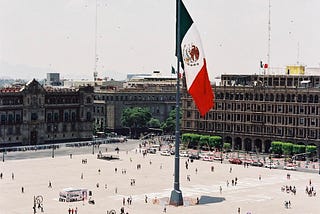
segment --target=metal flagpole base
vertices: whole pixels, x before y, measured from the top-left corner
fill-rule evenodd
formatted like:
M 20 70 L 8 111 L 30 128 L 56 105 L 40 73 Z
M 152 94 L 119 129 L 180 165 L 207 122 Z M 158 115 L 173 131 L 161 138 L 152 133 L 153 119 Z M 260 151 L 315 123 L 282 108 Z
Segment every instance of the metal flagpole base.
M 183 205 L 183 201 L 182 192 L 178 190 L 172 190 L 170 199 L 169 204 L 172 205 L 177 206 L 181 206 Z

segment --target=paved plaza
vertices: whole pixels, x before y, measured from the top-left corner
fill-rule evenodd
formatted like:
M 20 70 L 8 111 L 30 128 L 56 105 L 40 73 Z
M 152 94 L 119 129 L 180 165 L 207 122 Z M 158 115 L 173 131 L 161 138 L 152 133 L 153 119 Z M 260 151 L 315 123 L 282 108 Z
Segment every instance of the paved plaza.
M 177 207 L 166 205 L 168 199 L 173 186 L 174 156 L 161 156 L 160 153 L 143 156 L 137 148 L 129 151 L 119 151 L 119 160 L 105 160 L 97 159 L 97 154 L 83 154 L 68 156 L 37 158 L 21 160 L 10 160 L 0 163 L 0 171 L 3 175 L 0 181 L 0 214 L 23 214 L 34 213 L 33 208 L 34 196 L 42 195 L 43 199 L 43 212 L 37 208 L 36 213 L 57 214 L 67 214 L 69 209 L 77 209 L 77 214 L 104 214 L 113 209 L 118 213 L 123 206 L 125 213 L 133 214 L 162 213 L 166 206 L 166 213 L 179 214 L 193 214 L 197 213 L 206 214 L 212 213 L 227 214 L 238 214 L 238 207 L 241 214 L 293 213 L 300 214 L 316 214 L 320 212 L 319 203 L 319 196 L 308 196 L 304 190 L 312 186 L 316 192 L 319 188 L 320 175 L 316 173 L 307 173 L 255 167 L 248 167 L 217 162 L 207 162 L 200 160 L 187 162 L 187 158 L 180 158 L 180 172 L 181 189 L 186 202 L 184 206 Z M 59 202 L 59 193 L 62 189 L 71 187 L 78 188 L 85 188 L 91 191 L 95 204 L 90 204 L 86 201 L 74 202 Z M 296 187 L 296 194 L 281 191 L 281 187 L 286 186 Z M 284 208 L 284 201 L 290 201 L 291 208 Z M 108 149 L 108 154 L 118 155 L 113 149 Z M 108 145 L 99 147 L 103 153 Z M 128 206 L 127 199 L 132 197 L 132 203 Z M 237 180 L 237 184 L 232 186 L 232 180 Z M 195 204 L 197 197 L 200 204 Z M 85 158 L 88 163 L 82 163 Z M 184 165 L 188 163 L 188 170 Z M 290 173 L 290 179 L 286 176 Z M 122 204 L 125 198 L 125 205 Z M 52 187 L 48 187 L 50 182 Z

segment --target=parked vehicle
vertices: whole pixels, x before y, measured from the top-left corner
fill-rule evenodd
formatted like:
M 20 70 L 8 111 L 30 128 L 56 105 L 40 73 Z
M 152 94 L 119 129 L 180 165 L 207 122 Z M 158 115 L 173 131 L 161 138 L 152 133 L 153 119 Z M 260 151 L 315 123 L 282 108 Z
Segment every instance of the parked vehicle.
M 87 189 L 81 189 L 69 188 L 65 188 L 67 189 L 63 189 L 59 194 L 59 201 L 66 202 L 81 201 L 86 199 L 87 197 Z
M 242 161 L 240 159 L 236 158 L 233 158 L 229 159 L 229 162 L 232 164 L 242 164 Z
M 200 156 L 196 154 L 189 154 L 189 158 L 192 159 L 196 159 L 196 160 L 200 159 Z
M 297 167 L 293 164 L 286 164 L 288 165 L 284 166 L 284 169 L 289 170 L 297 170 Z
M 213 156 L 206 155 L 208 156 L 205 156 L 201 159 L 204 161 L 213 161 Z
M 147 152 L 151 154 L 155 154 L 157 150 L 156 148 L 150 148 L 146 150 L 148 151 Z
M 160 155 L 165 156 L 170 156 L 171 155 L 169 151 L 162 151 L 160 154 Z
M 251 166 L 255 166 L 262 167 L 263 165 L 263 163 L 259 161 L 253 161 L 251 164 Z
M 189 155 L 187 151 L 182 151 L 179 153 L 180 157 L 188 157 Z
M 273 163 L 268 163 L 264 166 L 267 168 L 271 168 L 275 169 L 279 167 L 275 164 Z
M 222 161 L 224 159 L 220 156 L 213 156 L 213 160 L 218 161 Z

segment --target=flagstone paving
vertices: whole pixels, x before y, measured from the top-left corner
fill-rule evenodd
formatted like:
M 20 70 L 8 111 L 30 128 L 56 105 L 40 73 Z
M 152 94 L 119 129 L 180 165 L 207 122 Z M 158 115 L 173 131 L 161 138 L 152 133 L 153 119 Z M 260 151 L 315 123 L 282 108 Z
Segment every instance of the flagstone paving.
M 305 193 L 305 189 L 309 184 L 310 180 L 313 187 L 318 190 L 320 182 L 320 175 L 315 173 L 307 173 L 255 167 L 245 168 L 241 165 L 222 164 L 218 162 L 207 162 L 196 159 L 186 170 L 185 165 L 187 158 L 180 158 L 180 172 L 181 189 L 186 202 L 185 206 L 177 207 L 167 205 L 173 185 L 173 175 L 174 157 L 157 154 L 148 154 L 145 158 L 137 151 L 123 151 L 119 153 L 120 160 L 99 160 L 96 155 L 91 154 L 56 157 L 20 160 L 13 160 L 0 163 L 0 172 L 4 173 L 0 183 L 0 214 L 20 214 L 33 213 L 33 204 L 34 196 L 43 195 L 43 213 L 52 214 L 59 214 L 68 213 L 68 209 L 77 208 L 79 214 L 104 214 L 113 209 L 119 214 L 122 206 L 130 214 L 162 213 L 165 206 L 166 212 L 174 214 L 182 213 L 187 214 L 199 213 L 203 214 L 210 213 L 238 213 L 238 207 L 245 214 L 249 212 L 253 214 L 282 213 L 315 214 L 320 212 L 318 195 L 310 197 Z M 58 197 L 61 190 L 68 187 L 85 188 L 93 192 L 94 205 L 84 202 L 59 202 Z M 286 185 L 296 186 L 297 194 L 282 192 L 281 187 Z M 132 205 L 123 205 L 123 199 L 132 196 Z M 291 200 L 291 208 L 287 209 L 283 206 L 286 200 Z M 232 186 L 232 181 L 237 177 L 237 185 Z M 82 159 L 87 159 L 87 164 L 82 164 Z M 200 198 L 199 204 L 196 205 L 196 198 Z M 287 179 L 287 173 L 291 173 L 290 179 Z M 141 164 L 141 169 L 137 169 L 137 164 Z M 50 181 L 53 188 L 47 187 Z M 41 213 L 41 209 L 36 209 L 37 213 Z M 211 166 L 214 166 L 214 172 L 211 171 Z M 145 196 L 149 198 L 145 204 Z M 23 186 L 24 193 L 20 192 Z M 116 154 L 114 151 L 108 154 Z M 133 178 L 136 184 L 132 184 Z M 186 180 L 189 175 L 190 181 Z M 11 177 L 14 172 L 14 179 Z

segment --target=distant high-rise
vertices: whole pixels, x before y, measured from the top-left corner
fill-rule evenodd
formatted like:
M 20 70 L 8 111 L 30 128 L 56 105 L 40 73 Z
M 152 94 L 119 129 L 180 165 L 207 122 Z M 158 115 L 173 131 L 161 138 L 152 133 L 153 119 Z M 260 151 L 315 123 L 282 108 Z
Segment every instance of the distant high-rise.
M 47 76 L 46 85 L 56 86 L 60 86 L 61 84 L 60 77 L 60 73 L 47 73 Z

